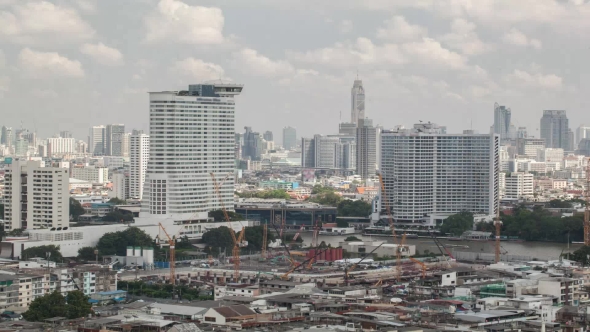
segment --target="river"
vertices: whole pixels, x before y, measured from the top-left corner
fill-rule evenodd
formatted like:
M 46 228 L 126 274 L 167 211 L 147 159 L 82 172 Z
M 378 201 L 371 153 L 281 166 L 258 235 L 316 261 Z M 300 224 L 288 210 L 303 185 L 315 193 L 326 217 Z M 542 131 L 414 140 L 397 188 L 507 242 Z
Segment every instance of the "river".
M 501 241 L 501 251 L 508 254 L 515 255 L 531 256 L 540 260 L 551 260 L 558 259 L 561 253 L 573 252 L 582 246 L 582 244 L 570 244 L 569 251 L 566 243 L 544 242 L 519 242 Z M 491 241 L 449 241 L 442 239 L 440 241 L 454 250 L 473 252 L 481 252 L 494 253 L 494 247 L 495 243 Z M 424 254 L 425 250 L 439 254 L 439 250 L 431 239 L 425 238 L 420 238 L 416 239 L 407 239 L 405 243 L 417 246 L 416 249 L 420 254 Z M 327 244 L 337 247 L 348 236 L 327 236 L 319 235 L 319 242 L 323 241 Z M 364 236 L 360 234 L 355 234 L 356 238 L 360 238 L 364 241 L 386 241 L 393 243 L 393 238 Z M 312 235 L 309 231 L 300 235 L 304 241 L 304 245 L 309 245 L 312 240 Z M 462 246 L 468 246 L 469 248 L 451 248 L 459 245 Z

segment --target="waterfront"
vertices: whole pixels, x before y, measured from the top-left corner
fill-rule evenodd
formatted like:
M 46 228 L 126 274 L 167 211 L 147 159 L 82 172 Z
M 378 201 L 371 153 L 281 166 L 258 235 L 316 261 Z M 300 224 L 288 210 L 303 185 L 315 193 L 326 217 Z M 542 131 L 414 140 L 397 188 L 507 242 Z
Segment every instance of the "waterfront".
M 582 244 L 570 244 L 570 248 L 568 251 L 566 243 L 544 242 L 521 242 L 501 241 L 502 253 L 507 253 L 513 255 L 531 256 L 540 260 L 551 260 L 558 259 L 561 253 L 573 252 L 582 246 Z M 456 251 L 479 252 L 494 253 L 494 241 L 449 241 L 442 239 L 440 241 L 447 246 L 449 250 Z M 423 255 L 426 250 L 439 254 L 439 251 L 432 239 L 424 238 L 407 239 L 405 243 L 416 245 L 416 250 Z M 320 235 L 319 240 L 336 247 L 339 243 L 344 241 L 347 236 L 324 236 Z M 360 234 L 355 234 L 356 237 L 366 241 L 387 241 L 393 243 L 393 238 L 364 236 Z M 300 234 L 305 246 L 311 244 L 312 234 L 308 232 Z M 456 246 L 468 246 L 468 248 L 459 248 Z

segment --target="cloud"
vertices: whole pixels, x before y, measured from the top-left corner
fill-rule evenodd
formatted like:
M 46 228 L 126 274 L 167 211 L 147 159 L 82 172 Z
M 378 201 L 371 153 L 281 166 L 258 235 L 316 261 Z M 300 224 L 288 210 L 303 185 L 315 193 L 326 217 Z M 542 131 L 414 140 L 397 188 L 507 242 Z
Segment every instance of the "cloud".
M 193 79 L 195 79 L 202 82 L 203 81 L 213 80 L 223 78 L 228 79 L 224 77 L 224 69 L 220 66 L 216 64 L 204 62 L 203 60 L 191 57 L 175 62 L 169 71 L 174 74 Z
M 353 29 L 353 22 L 349 20 L 342 20 L 339 24 L 338 29 L 339 27 L 340 32 L 344 33 L 348 33 L 352 31 Z
M 517 85 L 525 85 L 532 88 L 541 88 L 553 90 L 560 90 L 563 86 L 563 79 L 559 76 L 552 74 L 545 75 L 538 73 L 532 74 L 526 71 L 520 70 L 514 70 L 513 72 L 505 77 L 505 80 L 512 84 Z
M 76 60 L 72 60 L 62 56 L 56 52 L 40 52 L 34 51 L 28 48 L 24 48 L 20 53 L 18 57 L 19 65 L 20 69 L 28 76 L 35 78 L 52 77 L 69 77 L 78 78 L 84 76 L 84 71 L 80 62 Z
M 174 42 L 186 44 L 204 45 L 209 44 L 220 44 L 224 42 L 223 32 L 224 22 L 224 17 L 221 9 L 212 7 L 192 6 L 186 4 L 180 1 L 172 0 L 160 0 L 155 10 L 144 19 L 146 30 L 145 41 L 150 43 L 161 42 Z
M 0 76 L 0 97 L 2 97 L 3 93 L 9 91 L 10 78 L 7 76 Z
M 425 38 L 420 42 L 415 42 L 403 44 L 401 48 L 405 55 L 406 54 L 409 59 L 416 63 L 435 66 L 443 68 L 462 69 L 466 67 L 466 58 L 459 54 L 445 48 L 436 40 L 429 38 Z
M 94 29 L 80 17 L 77 11 L 71 8 L 61 7 L 46 1 L 32 2 L 20 3 L 12 7 L 12 11 L 0 11 L 0 38 L 16 43 L 29 45 L 34 44 L 42 44 L 50 42 L 60 44 L 76 42 L 87 40 L 92 38 L 95 33 Z
M 58 97 L 58 95 L 54 90 L 48 89 L 33 89 L 32 93 L 35 97 L 42 98 L 53 99 Z
M 518 46 L 530 46 L 536 49 L 542 49 L 542 44 L 540 40 L 536 39 L 529 38 L 523 33 L 516 28 L 512 28 L 511 30 L 505 33 L 502 39 L 505 43 Z
M 1 49 L 0 52 L 0 69 L 5 67 L 6 63 L 6 59 L 3 51 Z
M 377 36 L 379 39 L 383 39 L 391 41 L 403 41 L 420 39 L 427 36 L 427 29 L 421 26 L 409 24 L 406 19 L 402 16 L 395 15 L 390 19 L 385 21 L 385 28 L 379 28 L 377 32 Z
M 92 59 L 100 64 L 108 66 L 115 66 L 123 64 L 123 56 L 119 50 L 115 48 L 108 47 L 102 43 L 94 44 L 90 44 L 86 43 L 80 48 L 80 52 L 91 57 Z
M 295 69 L 289 62 L 282 60 L 274 61 L 260 54 L 255 50 L 249 48 L 245 48 L 233 54 L 237 67 L 241 70 L 255 76 L 274 77 L 284 76 L 293 73 Z
M 485 43 L 479 39 L 475 31 L 476 25 L 473 23 L 463 19 L 454 19 L 451 24 L 451 32 L 442 36 L 440 39 L 443 43 L 452 49 L 457 50 L 466 55 L 478 55 L 492 50 L 493 46 Z

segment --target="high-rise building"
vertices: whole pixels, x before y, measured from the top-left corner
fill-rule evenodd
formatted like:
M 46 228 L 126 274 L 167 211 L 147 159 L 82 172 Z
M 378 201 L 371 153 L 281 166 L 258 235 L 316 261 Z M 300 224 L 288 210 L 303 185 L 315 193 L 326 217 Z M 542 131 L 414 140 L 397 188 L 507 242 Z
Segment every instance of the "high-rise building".
M 531 138 L 522 138 L 517 140 L 517 154 L 521 156 L 526 156 L 529 158 L 533 159 L 537 157 L 539 149 L 546 149 L 545 139 L 534 138 L 530 137 Z
M 5 202 L 4 225 L 5 231 L 22 228 L 33 229 L 59 227 L 69 227 L 69 177 L 67 169 L 61 168 L 44 167 L 41 161 L 18 160 L 13 160 L 6 170 L 5 177 L 4 204 Z
M 516 139 L 526 138 L 528 137 L 527 128 L 525 127 L 518 127 L 517 131 L 517 135 Z
M 474 134 L 442 134 L 435 124 L 417 124 L 412 130 L 384 131 L 381 135 L 380 171 L 382 175 L 385 195 L 381 194 L 381 212 L 386 210 L 385 199 L 390 208 L 395 222 L 412 223 L 422 226 L 434 227 L 450 215 L 463 211 L 469 211 L 480 215 L 495 216 L 499 205 L 499 136 L 495 134 L 482 135 Z
M 346 135 L 314 135 L 314 138 L 302 138 L 301 148 L 302 146 L 301 161 L 302 167 L 307 168 L 330 169 L 338 169 L 352 172 L 356 167 L 356 140 L 354 136 Z
M 296 133 L 296 129 L 288 126 L 283 128 L 283 148 L 289 150 L 290 150 L 296 147 L 297 143 Z
M 314 135 L 315 153 L 315 168 L 330 169 L 334 169 L 338 168 L 339 162 L 339 147 L 340 139 L 337 137 L 330 136 Z
M 368 119 L 359 119 L 358 126 L 356 132 L 356 164 L 357 162 L 356 170 L 358 175 L 360 175 L 363 180 L 366 180 L 373 176 L 375 176 L 377 167 L 377 143 L 378 129 L 373 126 L 372 120 Z
M 492 131 L 500 136 L 501 141 L 509 140 L 509 132 L 511 124 L 511 109 L 504 106 L 502 106 L 495 102 L 494 107 L 494 127 L 493 125 L 494 131 Z
M 14 142 L 13 129 L 10 127 L 3 126 L 0 139 L 0 143 L 3 144 L 8 147 L 12 147 Z
M 62 154 L 70 154 L 76 152 L 76 143 L 74 138 L 67 138 L 60 137 L 56 138 L 47 138 L 47 152 L 49 156 L 54 156 Z
M 93 155 L 100 156 L 105 155 L 106 146 L 106 142 L 105 138 L 106 134 L 106 130 L 105 126 L 100 126 L 94 126 L 90 128 L 88 143 L 88 147 L 89 151 L 87 151 Z
M 59 136 L 59 137 L 64 138 L 73 138 L 73 136 L 71 132 L 69 131 L 60 131 Z
M 504 198 L 513 199 L 518 199 L 532 197 L 534 193 L 534 188 L 533 184 L 534 178 L 533 174 L 517 172 L 513 172 L 508 174 L 504 176 Z
M 21 137 L 16 140 L 15 145 L 15 155 L 19 157 L 25 157 L 29 154 L 28 153 L 29 142 L 25 139 Z
M 120 172 L 112 174 L 112 189 L 109 193 L 109 197 L 114 198 L 125 200 L 130 198 L 130 180 L 129 175 L 123 172 Z
M 353 123 L 346 122 L 344 123 L 340 123 L 339 126 L 339 134 L 344 135 L 351 135 L 356 136 L 356 130 L 357 124 Z
M 76 144 L 76 152 L 79 153 L 86 154 L 84 153 L 89 153 L 88 148 L 88 143 L 82 140 L 79 140 Z
M 209 83 L 190 85 L 188 91 L 178 91 L 150 92 L 150 155 L 146 175 L 140 219 L 145 218 L 169 219 L 177 222 L 208 219 L 208 211 L 221 209 L 222 205 L 231 210 L 234 203 L 234 176 L 229 176 L 218 188 L 214 187 L 210 172 L 220 181 L 235 170 L 234 152 L 235 148 L 235 96 L 242 92 L 243 85 L 218 81 Z M 216 194 L 216 189 L 220 191 L 221 201 Z
M 351 90 L 351 122 L 358 126 L 358 121 L 365 118 L 365 91 L 363 85 L 362 80 L 356 79 Z
M 150 149 L 150 141 L 148 135 L 141 133 L 137 133 L 130 136 L 130 150 L 129 154 L 130 156 L 129 161 L 130 165 L 129 174 L 129 194 L 131 198 L 143 199 L 144 185 L 146 177 L 146 173 L 148 165 Z
M 123 144 L 125 132 L 125 126 L 122 124 L 111 124 L 106 126 L 105 137 L 105 155 L 112 156 L 123 156 Z
M 273 135 L 272 131 L 265 131 L 263 134 L 263 139 L 267 141 L 268 142 L 274 141 L 273 136 Z
M 565 110 L 544 110 L 543 115 L 540 121 L 540 137 L 544 139 L 547 148 L 561 148 L 567 151 L 570 151 L 569 136 L 569 122 Z
M 262 147 L 262 139 L 261 135 L 257 132 L 253 132 L 251 127 L 244 127 L 245 131 L 243 135 L 244 141 L 242 152 L 242 157 L 245 159 L 249 159 L 254 161 L 258 161 L 260 160 L 263 148 Z
M 130 149 L 130 139 L 131 133 L 125 133 L 123 134 L 122 149 L 122 156 L 125 157 L 129 157 Z
M 315 142 L 313 138 L 301 138 L 301 164 L 303 168 L 315 168 Z
M 76 179 L 86 181 L 95 184 L 103 184 L 108 183 L 109 179 L 108 173 L 109 169 L 105 167 L 87 166 L 76 166 L 71 169 L 71 177 Z
M 575 147 L 578 148 L 578 144 L 584 139 L 590 139 L 590 128 L 589 126 L 581 125 L 576 129 L 576 138 L 575 143 L 576 141 Z

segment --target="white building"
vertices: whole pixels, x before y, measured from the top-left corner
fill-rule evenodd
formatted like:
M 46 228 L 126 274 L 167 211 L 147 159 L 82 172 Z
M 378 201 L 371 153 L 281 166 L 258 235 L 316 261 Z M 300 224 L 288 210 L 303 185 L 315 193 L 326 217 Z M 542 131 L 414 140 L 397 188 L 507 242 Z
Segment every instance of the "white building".
M 564 159 L 564 150 L 560 148 L 547 148 L 543 149 L 538 149 L 537 152 L 537 161 L 542 162 L 556 162 L 561 163 Z
M 66 138 L 59 137 L 55 138 L 47 138 L 47 155 L 50 156 L 75 153 L 76 151 L 76 142 L 74 138 Z
M 112 176 L 112 189 L 109 193 L 109 198 L 118 198 L 124 200 L 130 198 L 130 180 L 128 175 L 123 173 L 113 173 Z
M 123 157 L 129 157 L 130 149 L 130 141 L 131 133 L 125 133 L 124 135 L 123 133 L 122 149 L 122 153 Z
M 480 135 L 476 134 L 442 134 L 441 128 L 434 124 L 422 123 L 415 125 L 414 129 L 402 129 L 394 131 L 384 131 L 381 135 L 380 169 L 383 179 L 386 194 L 380 193 L 382 197 L 380 211 L 386 211 L 386 198 L 395 222 L 412 223 L 431 226 L 441 222 L 448 216 L 465 210 L 484 215 L 493 216 L 497 213 L 499 194 L 499 136 L 495 134 Z
M 129 148 L 130 157 L 129 192 L 129 197 L 137 198 L 141 200 L 143 196 L 144 185 L 145 181 L 149 157 L 149 149 L 150 145 L 149 136 L 142 133 L 137 132 L 130 136 L 130 150 Z
M 532 197 L 534 193 L 534 175 L 527 173 L 519 173 L 515 172 L 509 174 L 505 176 L 505 183 L 504 198 L 514 199 L 527 198 Z
M 103 184 L 108 182 L 108 168 L 103 167 L 89 166 L 74 166 L 71 171 L 71 177 L 73 178 L 90 182 L 94 184 Z
M 7 231 L 20 228 L 34 229 L 58 227 L 69 227 L 69 178 L 67 169 L 43 167 L 41 161 L 14 160 L 6 170 L 5 176 L 4 199 L 5 206 L 4 227 Z
M 106 151 L 105 152 L 106 142 L 106 127 L 101 125 L 102 126 L 95 126 L 91 127 L 89 132 L 88 147 L 88 152 L 93 155 L 104 155 Z
M 211 83 L 189 85 L 188 91 L 167 91 L 150 93 L 150 154 L 144 187 L 143 201 L 140 219 L 146 218 L 167 219 L 177 221 L 203 220 L 208 218 L 208 212 L 221 208 L 210 173 L 214 173 L 219 180 L 235 170 L 235 103 L 234 96 L 239 95 L 243 89 L 243 85 L 223 82 L 219 80 Z M 224 206 L 231 208 L 233 204 L 234 181 L 231 175 L 219 188 Z

